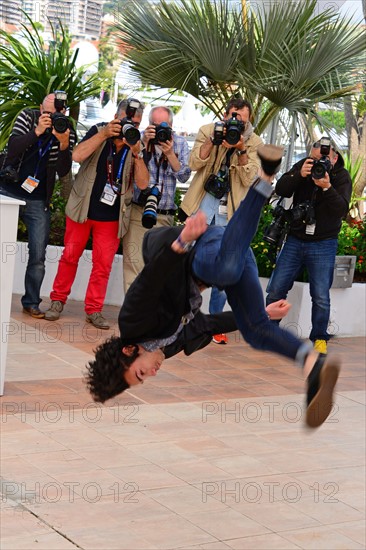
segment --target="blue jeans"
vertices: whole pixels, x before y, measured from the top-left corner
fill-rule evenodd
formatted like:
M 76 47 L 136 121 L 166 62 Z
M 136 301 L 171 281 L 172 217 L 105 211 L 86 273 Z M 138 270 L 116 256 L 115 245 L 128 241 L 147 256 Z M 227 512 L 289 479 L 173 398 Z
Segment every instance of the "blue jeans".
M 19 207 L 19 217 L 24 223 L 27 229 L 28 235 L 28 246 L 29 256 L 25 276 L 25 293 L 21 300 L 23 307 L 38 307 L 41 301 L 40 292 L 45 273 L 45 264 L 46 248 L 48 243 L 50 227 L 50 212 L 48 208 L 46 211 L 46 202 L 43 200 L 29 200 L 21 198 L 21 200 L 25 200 L 26 204 Z M 1 194 L 15 198 L 19 198 L 15 195 L 5 190 L 0 189 Z
M 312 301 L 312 312 L 311 317 L 312 327 L 309 338 L 313 341 L 317 339 L 329 340 L 330 336 L 327 332 L 330 314 L 330 290 L 333 280 L 334 267 L 338 241 L 334 239 L 329 239 L 313 242 L 305 242 L 289 235 L 277 259 L 275 268 L 271 276 L 267 289 L 267 304 L 286 298 L 298 274 L 306 266 L 309 277 L 309 288 Z
M 213 286 L 211 292 L 210 300 L 209 305 L 209 313 L 212 314 L 219 313 L 223 311 L 226 301 L 227 297 L 225 291 L 219 289 L 215 286 Z
M 258 276 L 258 272 L 254 255 L 250 247 L 250 243 L 255 234 L 262 207 L 266 200 L 263 196 L 256 192 L 255 188 L 251 188 L 226 227 L 209 226 L 207 230 L 198 240 L 195 247 L 195 254 L 192 265 L 193 274 L 200 280 L 210 285 L 215 285 L 225 290 L 238 327 L 245 340 L 254 348 L 274 352 L 298 361 L 302 366 L 309 349 L 309 345 L 303 343 L 291 333 L 270 322 L 264 307 L 263 295 Z

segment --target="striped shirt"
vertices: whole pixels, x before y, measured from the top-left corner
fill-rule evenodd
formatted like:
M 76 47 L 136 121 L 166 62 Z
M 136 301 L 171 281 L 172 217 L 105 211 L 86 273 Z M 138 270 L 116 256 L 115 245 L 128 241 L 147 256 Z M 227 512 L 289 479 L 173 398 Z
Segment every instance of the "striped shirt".
M 191 170 L 188 165 L 189 153 L 188 144 L 186 138 L 173 132 L 173 149 L 180 163 L 180 169 L 176 173 L 172 168 L 169 162 L 166 163 L 160 162 L 160 156 L 156 150 L 148 164 L 148 168 L 150 177 L 149 184 L 149 188 L 157 184 L 162 194 L 159 204 L 159 209 L 168 210 L 176 208 L 174 200 L 177 181 L 184 183 L 188 180 L 191 174 Z M 138 198 L 141 190 L 134 184 L 134 194 L 133 201 L 138 203 Z

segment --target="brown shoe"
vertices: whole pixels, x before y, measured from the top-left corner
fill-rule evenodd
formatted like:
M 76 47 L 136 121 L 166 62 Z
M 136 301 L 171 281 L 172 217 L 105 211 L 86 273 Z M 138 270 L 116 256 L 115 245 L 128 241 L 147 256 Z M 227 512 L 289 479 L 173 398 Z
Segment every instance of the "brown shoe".
M 51 304 L 49 309 L 45 312 L 44 317 L 46 320 L 51 321 L 55 321 L 59 319 L 60 315 L 63 310 L 64 305 L 62 302 L 58 301 L 51 301 Z
M 110 327 L 107 321 L 103 316 L 101 312 L 95 312 L 91 314 L 86 314 L 86 322 L 90 323 L 97 328 L 105 330 L 110 328 Z
M 25 313 L 29 315 L 34 318 L 41 319 L 42 319 L 45 317 L 45 313 L 41 311 L 38 307 L 23 307 L 23 313 Z
M 309 428 L 316 428 L 325 422 L 332 410 L 334 397 L 334 391 L 340 370 L 340 360 L 336 357 L 329 357 L 324 354 L 320 354 L 314 366 L 307 379 L 307 400 L 306 423 Z

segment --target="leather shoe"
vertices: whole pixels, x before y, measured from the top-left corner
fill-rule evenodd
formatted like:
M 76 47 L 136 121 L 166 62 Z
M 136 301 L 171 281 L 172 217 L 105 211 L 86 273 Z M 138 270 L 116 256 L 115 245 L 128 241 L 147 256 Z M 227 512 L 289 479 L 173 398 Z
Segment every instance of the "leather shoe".
M 333 357 L 329 358 L 324 354 L 319 354 L 318 358 L 314 366 L 307 379 L 307 400 L 306 423 L 309 428 L 318 428 L 327 418 L 331 412 L 333 406 L 334 392 L 335 387 L 340 371 L 340 363 L 338 358 Z
M 97 328 L 105 330 L 110 328 L 110 327 L 107 321 L 103 316 L 101 312 L 95 312 L 90 314 L 86 314 L 86 322 L 90 323 Z
M 34 318 L 41 319 L 42 319 L 45 317 L 45 313 L 41 311 L 38 307 L 23 307 L 23 313 L 25 313 L 29 315 Z

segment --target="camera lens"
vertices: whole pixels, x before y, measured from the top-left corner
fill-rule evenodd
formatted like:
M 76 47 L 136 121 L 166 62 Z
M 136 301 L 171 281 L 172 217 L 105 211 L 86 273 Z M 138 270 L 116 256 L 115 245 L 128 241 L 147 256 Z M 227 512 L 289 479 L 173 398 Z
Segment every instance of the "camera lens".
M 69 127 L 69 122 L 66 116 L 61 113 L 54 113 L 51 115 L 53 127 L 58 133 L 65 133 L 66 131 Z
M 323 179 L 326 173 L 326 167 L 322 161 L 315 161 L 311 169 L 311 176 L 315 179 Z
M 236 127 L 230 127 L 230 125 L 226 132 L 225 136 L 225 140 L 231 145 L 233 145 L 237 144 L 240 139 L 241 134 L 240 130 Z
M 128 144 L 133 145 L 137 143 L 140 139 L 140 133 L 138 129 L 132 124 L 124 124 L 122 128 L 122 134 L 125 138 Z
M 149 195 L 147 198 L 146 203 L 142 217 L 142 224 L 144 228 L 150 229 L 156 224 L 157 218 L 157 213 L 158 203 L 160 199 L 160 193 L 158 187 L 152 187 Z

